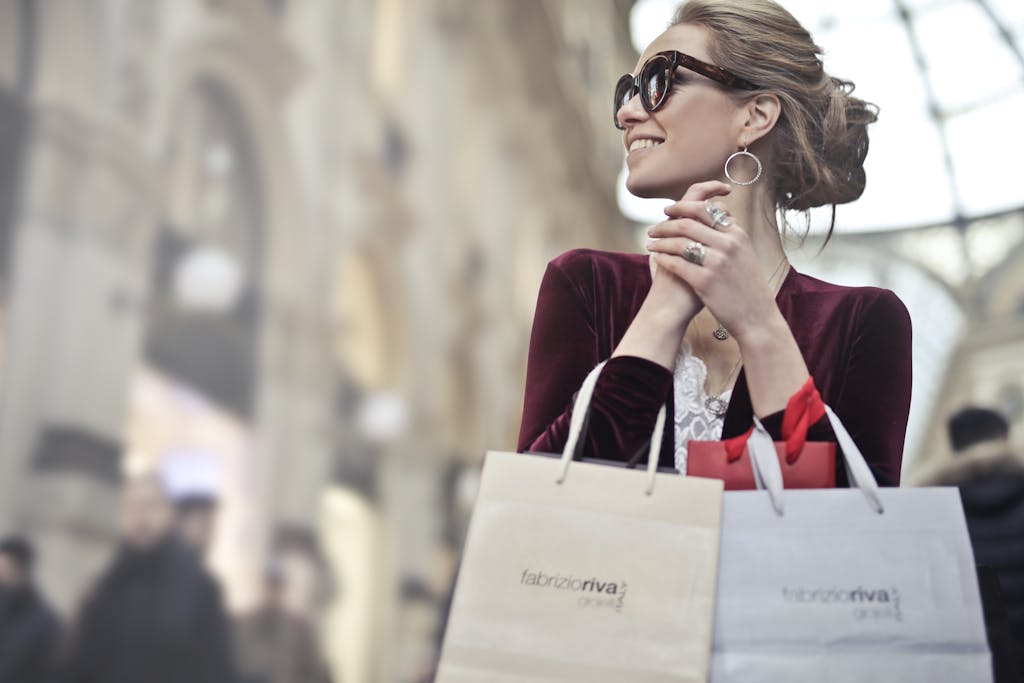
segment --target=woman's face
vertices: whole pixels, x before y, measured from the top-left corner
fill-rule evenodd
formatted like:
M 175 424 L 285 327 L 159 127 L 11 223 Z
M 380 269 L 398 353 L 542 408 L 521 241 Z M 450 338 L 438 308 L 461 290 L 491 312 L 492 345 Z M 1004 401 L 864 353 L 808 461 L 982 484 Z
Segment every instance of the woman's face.
M 626 184 L 630 192 L 640 197 L 680 199 L 690 185 L 707 180 L 724 179 L 724 162 L 729 155 L 736 151 L 742 119 L 742 109 L 722 85 L 694 72 L 679 66 L 670 94 L 664 104 L 657 112 L 649 113 L 641 105 L 639 96 L 635 96 L 618 111 L 618 118 L 623 131 L 628 173 Z M 652 42 L 641 56 L 634 73 L 654 54 L 667 50 L 675 50 L 712 64 L 707 48 L 707 31 L 702 27 L 681 23 L 671 27 Z

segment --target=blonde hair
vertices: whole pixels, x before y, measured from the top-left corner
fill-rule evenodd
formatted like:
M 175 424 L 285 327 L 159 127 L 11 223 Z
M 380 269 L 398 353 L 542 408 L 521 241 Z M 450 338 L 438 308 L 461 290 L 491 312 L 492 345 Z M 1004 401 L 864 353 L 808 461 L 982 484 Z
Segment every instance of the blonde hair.
M 867 180 L 863 166 L 868 150 L 867 126 L 877 120 L 878 107 L 853 96 L 854 85 L 851 81 L 835 78 L 825 73 L 820 56 L 823 52 L 808 32 L 788 11 L 772 0 L 689 0 L 678 8 L 672 23 L 698 25 L 710 31 L 709 52 L 714 63 L 760 86 L 758 91 L 735 92 L 734 96 L 745 99 L 767 92 L 775 94 L 781 102 L 781 114 L 773 130 L 773 165 L 766 169 L 773 185 L 776 206 L 786 210 L 806 211 L 814 207 L 832 205 L 834 226 L 835 205 L 854 201 L 862 195 Z

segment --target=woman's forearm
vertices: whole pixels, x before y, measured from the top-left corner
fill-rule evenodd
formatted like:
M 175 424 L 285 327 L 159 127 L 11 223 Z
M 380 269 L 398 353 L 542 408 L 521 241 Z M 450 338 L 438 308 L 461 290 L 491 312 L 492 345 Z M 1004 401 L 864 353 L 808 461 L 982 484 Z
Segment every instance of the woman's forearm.
M 764 324 L 754 326 L 736 338 L 743 358 L 743 364 L 754 414 L 760 417 L 785 409 L 790 397 L 806 382 L 809 372 L 801 352 L 787 323 L 776 307 Z
M 678 307 L 662 302 L 658 296 L 648 296 L 613 353 L 611 357 L 624 356 L 633 356 L 649 360 L 671 371 L 674 368 L 681 341 L 693 314 L 681 313 Z

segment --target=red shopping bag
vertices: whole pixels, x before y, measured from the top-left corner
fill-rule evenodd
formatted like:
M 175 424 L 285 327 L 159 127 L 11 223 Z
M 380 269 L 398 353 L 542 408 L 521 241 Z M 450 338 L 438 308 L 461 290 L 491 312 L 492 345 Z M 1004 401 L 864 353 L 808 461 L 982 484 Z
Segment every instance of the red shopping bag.
M 753 472 L 748 452 L 744 449 L 739 458 L 729 460 L 725 441 L 690 441 L 688 448 L 686 475 L 724 480 L 725 490 L 743 490 L 756 488 Z M 782 472 L 784 487 L 790 489 L 834 488 L 836 481 L 836 448 L 833 442 L 807 442 L 794 460 L 788 461 L 785 442 L 775 442 Z
M 808 428 L 825 415 L 825 407 L 811 377 L 804 386 L 788 400 L 782 424 L 783 441 L 775 443 L 785 489 L 835 488 L 836 479 L 836 447 L 834 442 L 810 442 L 806 440 Z M 726 490 L 756 489 L 753 471 L 746 445 L 753 427 L 744 434 L 724 441 L 690 441 L 688 447 L 686 475 L 719 479 L 724 481 Z

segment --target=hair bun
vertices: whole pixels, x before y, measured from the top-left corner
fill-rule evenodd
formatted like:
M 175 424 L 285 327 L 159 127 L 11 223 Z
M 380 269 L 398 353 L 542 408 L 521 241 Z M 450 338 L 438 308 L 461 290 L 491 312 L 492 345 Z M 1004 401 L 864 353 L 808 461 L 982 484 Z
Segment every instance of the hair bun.
M 826 103 L 822 110 L 820 154 L 814 161 L 816 173 L 810 174 L 818 180 L 803 193 L 796 195 L 788 208 L 803 210 L 826 205 L 847 203 L 856 200 L 862 195 L 866 185 L 864 162 L 868 152 L 869 142 L 867 126 L 877 120 L 878 107 L 852 95 L 855 86 L 851 81 L 825 76 L 829 83 Z

